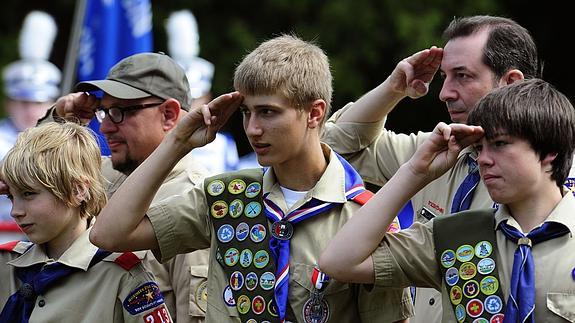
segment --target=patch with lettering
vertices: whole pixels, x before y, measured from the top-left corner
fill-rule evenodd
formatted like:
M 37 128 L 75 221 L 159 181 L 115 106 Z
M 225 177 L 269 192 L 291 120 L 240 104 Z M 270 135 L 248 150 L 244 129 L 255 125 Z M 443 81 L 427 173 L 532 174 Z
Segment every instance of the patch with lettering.
M 128 295 L 123 301 L 123 306 L 131 315 L 135 315 L 146 311 L 150 309 L 158 306 L 164 303 L 164 299 L 161 292 L 159 286 L 154 282 L 147 282 L 137 287 L 128 294 Z

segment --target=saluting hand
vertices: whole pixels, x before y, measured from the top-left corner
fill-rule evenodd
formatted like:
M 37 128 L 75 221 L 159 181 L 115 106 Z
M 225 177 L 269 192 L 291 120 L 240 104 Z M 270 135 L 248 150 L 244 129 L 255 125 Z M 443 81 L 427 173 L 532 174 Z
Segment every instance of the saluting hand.
M 94 95 L 84 92 L 80 93 L 73 93 L 60 97 L 55 104 L 55 109 L 56 115 L 69 121 L 77 122 L 85 125 L 89 123 L 95 115 L 95 110 L 100 104 L 100 100 Z
M 420 51 L 402 60 L 396 67 L 389 78 L 394 91 L 399 92 L 411 98 L 418 98 L 427 94 L 429 85 L 440 66 L 443 54 L 443 49 L 432 46 L 431 48 Z
M 188 114 L 178 123 L 178 125 L 171 134 L 182 153 L 186 153 L 191 149 L 203 146 L 214 140 L 218 131 L 219 131 L 233 113 L 239 106 L 243 99 L 239 92 L 232 92 L 218 97 L 203 106 L 192 108 Z
M 440 121 L 428 138 L 417 150 L 409 161 L 409 167 L 413 173 L 424 178 L 429 181 L 431 181 L 442 175 L 454 165 L 461 150 L 482 138 L 484 133 L 481 127 L 455 123 L 448 125 Z

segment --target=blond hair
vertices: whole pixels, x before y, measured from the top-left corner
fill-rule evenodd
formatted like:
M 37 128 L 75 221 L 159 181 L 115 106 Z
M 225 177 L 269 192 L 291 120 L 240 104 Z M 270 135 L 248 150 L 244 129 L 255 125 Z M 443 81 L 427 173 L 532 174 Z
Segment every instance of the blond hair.
M 279 94 L 286 98 L 293 106 L 303 110 L 314 100 L 321 99 L 326 102 L 325 116 L 329 115 L 333 90 L 332 85 L 332 78 L 328 58 L 321 48 L 311 42 L 305 41 L 293 35 L 282 35 L 262 43 L 245 57 L 236 69 L 234 77 L 234 88 L 245 95 L 270 95 Z
M 62 123 L 51 122 L 38 127 L 28 129 L 20 134 L 14 146 L 9 151 L 0 165 L 0 177 L 16 189 L 20 191 L 32 190 L 33 186 L 42 185 L 69 208 L 79 208 L 80 215 L 89 219 L 98 214 L 107 201 L 104 186 L 104 179 L 101 172 L 101 163 L 100 150 L 91 130 L 72 122 Z M 82 200 L 77 199 L 79 188 L 85 191 Z

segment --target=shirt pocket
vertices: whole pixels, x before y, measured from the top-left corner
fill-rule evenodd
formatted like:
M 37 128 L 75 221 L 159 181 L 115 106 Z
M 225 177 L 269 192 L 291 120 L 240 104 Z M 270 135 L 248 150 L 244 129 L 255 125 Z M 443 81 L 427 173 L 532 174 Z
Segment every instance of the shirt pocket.
M 550 311 L 563 318 L 571 322 L 575 322 L 575 294 L 571 293 L 547 293 L 547 307 Z
M 204 317 L 206 312 L 207 306 L 207 292 L 208 288 L 207 283 L 208 269 L 207 265 L 199 265 L 197 266 L 190 266 L 190 276 L 189 315 L 196 317 Z

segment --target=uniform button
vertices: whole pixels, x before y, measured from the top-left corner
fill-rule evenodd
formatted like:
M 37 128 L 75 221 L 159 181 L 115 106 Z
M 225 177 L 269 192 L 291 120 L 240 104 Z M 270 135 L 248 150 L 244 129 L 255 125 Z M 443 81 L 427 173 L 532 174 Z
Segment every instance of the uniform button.
M 39 300 L 38 305 L 39 307 L 43 307 L 45 305 L 45 301 L 46 300 L 43 299 Z
M 429 300 L 429 305 L 432 306 L 435 304 L 435 300 L 436 299 L 432 298 L 430 299 Z

